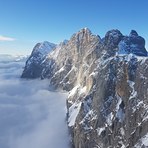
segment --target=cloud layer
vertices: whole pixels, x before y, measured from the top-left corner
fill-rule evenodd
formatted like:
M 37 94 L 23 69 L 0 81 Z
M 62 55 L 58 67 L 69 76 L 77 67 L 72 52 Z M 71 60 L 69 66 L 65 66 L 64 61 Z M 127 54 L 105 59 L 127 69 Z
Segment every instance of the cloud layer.
M 0 35 L 0 41 L 15 41 L 17 39 L 9 37 Z
M 68 130 L 66 124 L 66 109 L 65 100 L 67 95 L 63 93 L 52 92 L 48 91 L 48 80 L 43 81 L 39 80 L 22 80 L 18 78 L 22 70 L 22 66 L 24 65 L 24 62 L 17 62 L 13 61 L 9 62 L 4 62 L 0 62 L 0 105 L 0 118 L 1 116 L 0 123 L 0 147 L 5 148 L 69 148 L 69 141 Z

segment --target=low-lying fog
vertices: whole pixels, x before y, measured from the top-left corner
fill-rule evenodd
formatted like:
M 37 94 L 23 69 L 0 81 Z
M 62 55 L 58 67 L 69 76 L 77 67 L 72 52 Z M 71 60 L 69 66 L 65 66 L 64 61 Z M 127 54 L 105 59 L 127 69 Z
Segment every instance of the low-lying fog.
M 24 66 L 25 59 L 16 61 L 12 58 L 5 57 L 5 58 L 1 56 L 0 59 L 0 148 L 68 148 L 69 138 L 68 131 L 66 123 L 66 107 L 65 102 L 67 95 L 63 93 L 54 92 L 48 91 L 49 87 L 49 83 L 48 80 L 23 80 L 19 78 L 22 71 L 22 67 Z

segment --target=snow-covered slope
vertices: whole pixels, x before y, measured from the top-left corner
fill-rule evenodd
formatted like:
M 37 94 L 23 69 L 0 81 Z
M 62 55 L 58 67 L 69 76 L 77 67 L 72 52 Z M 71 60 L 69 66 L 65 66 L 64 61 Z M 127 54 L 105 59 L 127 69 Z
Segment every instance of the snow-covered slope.
M 36 45 L 33 50 L 32 54 L 37 53 L 38 53 L 38 52 L 44 56 L 49 53 L 52 49 L 56 47 L 56 44 L 48 42 L 49 41 L 44 41 L 44 42 L 36 44 Z
M 54 44 L 46 41 L 42 43 L 37 43 L 34 48 L 31 54 L 31 55 L 26 62 L 26 65 L 24 71 L 22 75 L 22 79 L 24 77 L 32 78 L 36 78 L 40 76 L 42 72 L 43 68 L 42 64 L 46 58 L 49 53 L 56 47 L 56 44 Z
M 145 137 L 148 132 L 148 122 L 147 118 L 148 108 L 147 109 L 148 104 L 147 100 L 148 96 L 148 63 L 147 52 L 145 48 L 145 40 L 137 34 L 137 32 L 132 30 L 129 36 L 125 36 L 118 30 L 112 30 L 108 31 L 102 40 L 98 35 L 93 35 L 88 28 L 84 28 L 72 36 L 68 42 L 60 44 L 41 60 L 37 60 L 39 55 L 31 55 L 33 62 L 31 63 L 37 63 L 36 66 L 30 66 L 27 62 L 22 76 L 26 78 L 34 78 L 38 77 L 45 78 L 49 78 L 51 85 L 58 89 L 63 89 L 69 91 L 69 95 L 67 101 L 67 109 L 68 107 L 67 118 L 68 124 L 72 137 L 72 143 L 75 148 L 91 148 L 98 147 L 102 148 L 115 147 L 117 148 L 132 147 L 139 144 L 143 137 Z M 40 67 L 40 72 L 36 69 Z

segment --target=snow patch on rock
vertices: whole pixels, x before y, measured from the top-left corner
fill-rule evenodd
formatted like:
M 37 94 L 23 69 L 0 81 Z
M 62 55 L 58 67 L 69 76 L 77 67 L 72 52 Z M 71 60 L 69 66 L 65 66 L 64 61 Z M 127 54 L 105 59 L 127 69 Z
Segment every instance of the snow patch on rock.
M 77 103 L 76 101 L 69 109 L 69 113 L 68 124 L 69 128 L 70 127 L 74 126 L 76 118 L 80 110 L 81 106 L 81 102 Z
M 132 90 L 131 94 L 129 98 L 130 101 L 131 99 L 136 97 L 137 96 L 137 92 L 134 87 L 135 83 L 135 82 L 128 80 L 128 83 L 130 87 Z
M 146 134 L 146 135 L 142 137 L 139 141 L 134 147 L 135 148 L 137 148 L 148 147 L 148 134 Z

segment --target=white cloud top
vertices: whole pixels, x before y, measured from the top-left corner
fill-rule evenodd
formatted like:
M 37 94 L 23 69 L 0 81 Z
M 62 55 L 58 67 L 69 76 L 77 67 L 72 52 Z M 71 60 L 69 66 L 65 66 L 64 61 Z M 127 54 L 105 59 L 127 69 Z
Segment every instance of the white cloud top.
M 24 67 L 25 61 L 20 61 L 16 60 L 16 62 L 12 56 L 12 62 L 10 56 L 1 57 L 0 54 L 0 148 L 69 148 L 69 140 L 68 129 L 66 123 L 66 100 L 67 94 L 49 91 L 49 80 L 30 80 L 20 79 L 20 75 L 22 72 L 22 67 Z
M 17 39 L 9 37 L 0 35 L 0 41 L 15 41 Z

